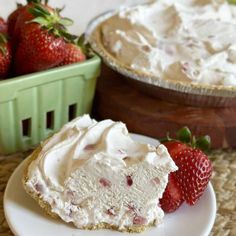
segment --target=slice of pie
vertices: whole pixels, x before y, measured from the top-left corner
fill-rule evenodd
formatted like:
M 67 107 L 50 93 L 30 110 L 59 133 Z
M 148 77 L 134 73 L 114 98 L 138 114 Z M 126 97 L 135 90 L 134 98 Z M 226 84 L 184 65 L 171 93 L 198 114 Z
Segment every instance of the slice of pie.
M 98 122 L 90 118 L 87 114 L 65 125 L 60 131 L 44 142 L 36 149 L 30 157 L 29 161 L 24 173 L 23 180 L 24 187 L 27 193 L 31 195 L 51 216 L 60 218 L 66 222 L 72 222 L 77 227 L 81 229 L 99 229 L 104 228 L 132 232 L 140 232 L 151 226 L 161 223 L 164 216 L 164 213 L 158 205 L 159 200 L 162 196 L 168 181 L 168 174 L 178 169 L 165 148 L 162 144 L 157 147 L 136 142 L 131 138 L 124 123 L 107 120 Z

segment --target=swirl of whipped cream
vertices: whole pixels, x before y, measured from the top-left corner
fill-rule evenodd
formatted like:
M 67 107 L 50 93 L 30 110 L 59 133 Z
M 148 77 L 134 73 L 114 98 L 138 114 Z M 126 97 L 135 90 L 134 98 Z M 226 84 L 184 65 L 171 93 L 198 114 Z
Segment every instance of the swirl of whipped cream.
M 42 176 L 47 183 L 54 188 L 62 191 L 67 178 L 81 166 L 86 163 L 93 165 L 100 162 L 102 164 L 118 171 L 127 166 L 145 159 L 149 162 L 155 164 L 156 148 L 150 145 L 142 144 L 134 142 L 129 135 L 126 126 L 121 122 L 115 122 L 111 120 L 106 120 L 98 122 L 90 118 L 89 115 L 84 115 L 67 124 L 57 133 L 42 145 L 42 149 L 37 160 L 34 161 L 30 169 L 34 169 L 37 167 Z M 161 160 L 165 161 L 167 159 L 163 158 Z M 130 157 L 129 158 L 125 160 L 126 157 Z
M 158 0 L 153 2 L 155 3 L 132 7 L 122 10 L 103 23 L 102 29 L 104 45 L 118 60 L 136 70 L 141 72 L 150 73 L 164 80 L 172 80 L 213 85 L 236 86 L 236 7 L 230 4 L 225 0 L 168 0 Z

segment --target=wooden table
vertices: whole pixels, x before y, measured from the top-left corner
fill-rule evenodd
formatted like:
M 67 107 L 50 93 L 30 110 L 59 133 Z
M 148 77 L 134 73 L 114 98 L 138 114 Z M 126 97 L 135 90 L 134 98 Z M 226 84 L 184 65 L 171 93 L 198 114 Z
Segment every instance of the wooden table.
M 104 66 L 102 72 L 102 74 L 98 82 L 94 106 L 94 114 L 96 118 L 103 119 L 109 118 L 122 121 L 127 124 L 129 131 L 142 134 L 156 138 L 165 137 L 167 132 L 171 131 L 172 137 L 175 133 L 175 132 L 184 126 L 188 126 L 196 135 L 203 135 L 207 134 L 211 136 L 213 148 L 217 148 L 236 147 L 236 107 L 228 107 L 224 108 L 216 107 L 197 107 L 168 102 L 145 94 L 129 83 L 123 78 L 124 77 Z

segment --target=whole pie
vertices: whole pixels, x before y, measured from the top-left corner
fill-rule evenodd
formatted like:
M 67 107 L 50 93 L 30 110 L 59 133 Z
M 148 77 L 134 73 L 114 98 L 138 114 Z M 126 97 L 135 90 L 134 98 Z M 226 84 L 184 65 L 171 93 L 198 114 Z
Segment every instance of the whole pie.
M 227 0 L 215 1 L 217 0 L 189 0 L 185 1 L 181 0 L 157 0 L 150 4 L 145 4 L 131 7 L 120 10 L 97 26 L 96 33 L 92 38 L 99 45 L 95 46 L 100 54 L 106 57 L 125 68 L 132 71 L 141 76 L 150 76 L 155 84 L 159 84 L 158 80 L 164 81 L 179 82 L 190 84 L 195 84 L 225 86 L 236 86 L 236 80 L 236 6 L 229 4 Z M 103 46 L 105 50 L 101 51 Z

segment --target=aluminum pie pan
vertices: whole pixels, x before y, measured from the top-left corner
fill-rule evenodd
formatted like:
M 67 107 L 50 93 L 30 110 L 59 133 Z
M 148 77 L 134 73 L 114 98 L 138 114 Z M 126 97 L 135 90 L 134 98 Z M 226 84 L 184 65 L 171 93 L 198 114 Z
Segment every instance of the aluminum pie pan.
M 232 106 L 236 106 L 236 86 L 210 85 L 179 81 L 165 80 L 159 78 L 153 74 L 136 70 L 123 63 L 115 58 L 106 48 L 103 43 L 102 27 L 109 19 L 109 18 L 118 13 L 118 11 L 110 11 L 100 15 L 95 18 L 90 22 L 86 31 L 86 36 L 92 48 L 96 53 L 102 57 L 104 63 L 113 70 L 124 76 L 127 79 L 133 84 L 144 92 L 156 97 L 175 102 L 179 102 L 184 104 L 200 106 L 212 106 L 217 107 Z M 165 91 L 169 95 L 167 96 L 165 95 Z

